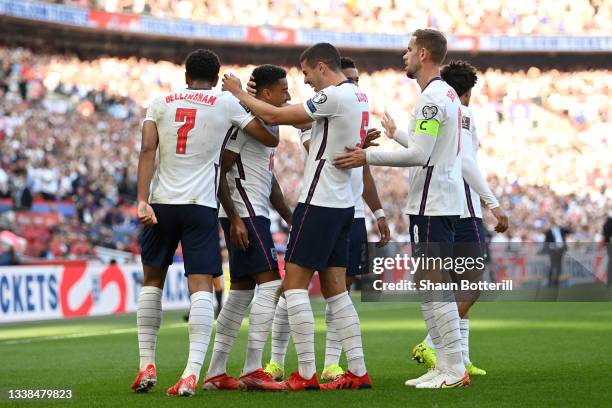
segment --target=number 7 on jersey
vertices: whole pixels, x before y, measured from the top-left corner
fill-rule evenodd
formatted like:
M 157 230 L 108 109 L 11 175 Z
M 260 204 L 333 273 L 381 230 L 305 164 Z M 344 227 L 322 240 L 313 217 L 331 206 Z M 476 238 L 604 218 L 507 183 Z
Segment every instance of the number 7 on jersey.
M 175 116 L 175 122 L 185 122 L 177 131 L 178 138 L 177 139 L 176 154 L 186 154 L 186 148 L 188 133 L 194 128 L 197 109 L 177 108 Z

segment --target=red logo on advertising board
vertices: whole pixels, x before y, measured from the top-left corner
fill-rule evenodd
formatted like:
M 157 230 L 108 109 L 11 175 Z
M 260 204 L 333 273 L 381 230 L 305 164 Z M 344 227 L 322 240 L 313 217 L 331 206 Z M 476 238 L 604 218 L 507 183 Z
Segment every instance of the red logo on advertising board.
M 72 263 L 64 265 L 64 271 L 60 286 L 60 302 L 63 316 L 67 317 L 88 316 L 94 304 L 93 295 L 91 289 L 79 306 L 73 307 L 69 301 L 69 297 L 71 289 L 86 275 L 87 261 Z M 118 306 L 112 313 L 124 313 L 126 308 L 127 286 L 123 274 L 118 265 L 109 265 L 100 276 L 100 293 L 110 284 L 115 283 L 119 290 L 120 297 Z

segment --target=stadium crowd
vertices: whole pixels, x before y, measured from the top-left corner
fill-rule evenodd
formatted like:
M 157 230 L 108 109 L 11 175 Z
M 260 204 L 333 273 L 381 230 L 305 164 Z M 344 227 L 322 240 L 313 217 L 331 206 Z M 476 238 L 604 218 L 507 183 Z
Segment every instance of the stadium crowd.
M 538 0 L 492 0 L 484 2 L 475 2 L 467 0 L 421 0 L 409 1 L 387 0 L 314 0 L 310 1 L 286 0 L 255 0 L 249 1 L 227 0 L 206 0 L 202 1 L 188 0 L 50 0 L 55 3 L 102 9 L 108 12 L 118 12 L 151 15 L 160 18 L 171 18 L 201 21 L 212 24 L 223 24 L 249 26 L 271 25 L 285 27 L 339 31 L 404 34 L 427 22 L 427 26 L 461 35 L 496 34 L 519 35 L 539 34 L 543 35 L 568 34 L 608 35 L 611 29 L 612 5 L 609 0 L 560 0 L 556 1 Z
M 176 64 L 138 59 L 103 58 L 85 62 L 73 56 L 33 54 L 27 50 L 0 48 L 0 96 L 4 102 L 0 108 L 0 209 L 0 226 L 29 238 L 29 256 L 52 258 L 91 256 L 96 245 L 128 251 L 137 252 L 136 236 L 138 227 L 133 208 L 141 122 L 149 99 L 160 93 L 183 88 L 183 69 Z M 573 239 L 592 242 L 599 239 L 601 226 L 611 202 L 612 169 L 610 165 L 612 130 L 610 123 L 612 78 L 611 71 L 584 71 L 580 72 L 540 71 L 534 68 L 524 72 L 503 72 L 491 69 L 481 73 L 472 104 L 481 141 L 480 162 L 496 193 L 509 211 L 512 222 L 508 235 L 497 239 L 516 241 L 543 241 L 545 229 L 554 221 L 563 223 L 574 232 Z M 400 126 L 407 127 L 406 116 L 418 91 L 417 85 L 398 71 L 382 70 L 361 74 L 360 85 L 369 95 L 375 126 L 379 125 L 382 113 L 388 108 Z M 402 209 L 408 193 L 403 169 L 374 168 L 374 175 L 392 230 L 392 240 L 408 240 L 407 228 Z M 299 194 L 303 154 L 295 130 L 284 127 L 275 161 L 275 172 L 291 206 L 295 205 Z M 25 233 L 26 227 L 15 222 L 14 212 L 27 209 L 62 214 L 55 226 Z M 298 69 L 289 67 L 289 86 L 294 101 L 301 101 L 313 94 Z M 253 67 L 223 66 L 222 72 L 234 72 L 245 81 Z M 283 245 L 286 231 L 276 217 L 274 229 Z M 384 139 L 381 143 L 387 149 L 393 142 Z

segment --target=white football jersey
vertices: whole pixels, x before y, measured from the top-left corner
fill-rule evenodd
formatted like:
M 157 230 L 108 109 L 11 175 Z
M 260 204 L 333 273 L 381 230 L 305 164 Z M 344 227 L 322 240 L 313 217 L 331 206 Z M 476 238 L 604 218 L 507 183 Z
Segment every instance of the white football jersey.
M 365 218 L 364 203 L 362 196 L 364 187 L 363 180 L 363 167 L 353 168 L 350 177 L 351 188 L 355 199 L 354 207 L 355 205 L 355 211 L 354 218 Z M 300 131 L 300 142 L 302 146 L 305 142 L 310 140 L 311 136 L 311 130 L 310 129 L 306 130 Z M 307 151 L 305 156 L 307 158 Z
M 463 152 L 463 154 L 472 155 L 474 162 L 477 162 L 477 154 L 479 146 L 479 141 L 476 130 L 472 113 L 468 106 L 461 105 L 462 119 L 462 130 L 462 139 L 471 138 L 472 143 L 470 151 Z M 464 181 L 465 199 L 464 197 L 465 203 L 464 210 L 461 218 L 466 218 L 473 217 L 482 218 L 482 213 L 480 195 Z
M 409 128 L 409 144 L 414 144 L 416 127 L 429 120 L 433 119 L 439 123 L 438 133 L 434 148 L 425 166 L 409 167 L 409 192 L 406 213 L 410 215 L 443 216 L 462 215 L 464 207 L 464 190 L 460 157 L 461 105 L 459 98 L 454 90 L 440 78 L 434 78 L 424 89 L 418 98 L 410 115 Z
M 153 177 L 149 202 L 163 204 L 195 204 L 217 208 L 217 179 L 219 172 L 219 165 L 224 145 L 236 128 L 243 129 L 254 117 L 239 102 L 234 96 L 229 93 L 216 90 L 186 90 L 175 92 L 154 99 L 148 109 L 145 120 L 150 120 L 156 123 L 159 140 L 159 164 Z
M 368 129 L 369 119 L 369 105 L 367 97 L 356 85 L 347 80 L 336 86 L 330 86 L 317 93 L 314 97 L 304 102 L 304 108 L 314 121 L 312 128 L 309 152 L 305 165 L 304 182 L 301 194 L 298 201 L 302 203 L 335 208 L 345 208 L 354 207 L 355 199 L 350 180 L 352 170 L 339 169 L 332 164 L 335 157 L 346 152 L 346 146 L 359 146 L 365 138 Z
M 225 148 L 238 154 L 235 163 L 226 175 L 231 195 L 236 211 L 241 218 L 259 216 L 269 217 L 269 201 L 272 185 L 275 147 L 269 147 L 242 131 L 236 131 L 231 137 Z M 278 126 L 267 126 L 268 130 L 278 137 L 279 131 Z M 222 206 L 219 213 L 219 217 L 228 217 Z
M 351 187 L 354 195 L 355 201 L 354 205 L 355 207 L 355 211 L 354 218 L 365 218 L 364 203 L 362 196 L 364 188 L 363 177 L 363 167 L 352 168 L 351 179 Z

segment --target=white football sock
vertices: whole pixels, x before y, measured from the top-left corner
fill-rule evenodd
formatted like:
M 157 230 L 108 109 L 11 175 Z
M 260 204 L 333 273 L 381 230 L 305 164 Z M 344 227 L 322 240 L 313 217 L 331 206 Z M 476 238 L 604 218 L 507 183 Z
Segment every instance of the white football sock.
M 441 349 L 440 345 L 441 341 L 440 335 L 437 329 L 433 308 L 433 304 L 434 294 L 429 291 L 420 291 L 421 302 L 422 300 L 421 307 L 424 321 L 427 327 L 428 335 L 425 340 L 429 339 L 431 344 L 436 351 L 437 361 L 435 367 L 442 370 L 445 364 L 443 352 L 440 354 Z
M 285 357 L 287 350 L 289 339 L 291 334 L 288 316 L 287 305 L 285 297 L 281 296 L 276 307 L 272 329 L 271 354 L 271 360 L 284 367 Z
M 211 378 L 221 374 L 226 373 L 228 356 L 240 328 L 247 309 L 253 297 L 254 290 L 230 290 L 227 298 L 220 313 L 217 318 L 216 331 L 212 355 L 207 374 L 207 378 Z
M 276 305 L 280 294 L 279 289 L 282 284 L 282 280 L 273 280 L 259 285 L 255 301 L 251 309 L 249 317 L 248 342 L 243 374 L 248 374 L 262 367 L 261 361 L 264 347 L 274 319 Z
M 333 324 L 335 327 L 347 358 L 348 368 L 352 373 L 358 376 L 362 376 L 367 372 L 364 359 L 359 318 L 349 295 L 347 291 L 326 299 L 328 305 L 333 316 Z
M 430 334 L 429 336 L 429 332 L 423 341 L 423 342 L 431 348 L 435 350 L 436 350 L 435 345 L 432 340 Z
M 457 306 L 452 292 L 444 292 L 444 298 L 446 301 L 432 303 L 433 311 L 435 318 L 435 323 L 441 339 L 440 346 L 438 350 L 442 350 L 444 357 L 443 362 L 448 365 L 443 368 L 452 375 L 459 377 L 463 376 L 465 369 L 461 349 L 461 334 L 459 328 L 459 316 Z
M 214 318 L 214 311 L 212 299 L 212 292 L 203 291 L 199 291 L 193 293 L 190 297 L 191 304 L 188 323 L 189 329 L 189 353 L 187 365 L 181 377 L 183 378 L 195 374 L 197 383 L 207 350 L 212 332 L 212 326 Z
M 463 361 L 466 366 L 470 365 L 469 350 L 469 319 L 461 319 L 460 321 L 461 343 Z
M 338 365 L 342 351 L 342 345 L 333 321 L 333 315 L 330 307 L 327 303 L 325 316 L 326 318 L 326 322 L 327 332 L 326 337 L 325 360 L 324 367 L 327 367 L 331 365 Z
M 137 328 L 139 349 L 140 361 L 140 369 L 144 370 L 149 363 L 155 365 L 155 360 L 156 344 L 161 322 L 162 314 L 161 300 L 162 296 L 162 289 L 152 286 L 143 286 L 140 291 L 137 308 Z
M 286 300 L 291 333 L 297 354 L 299 370 L 299 374 L 306 380 L 310 379 L 316 372 L 314 345 L 314 318 L 307 290 L 303 289 L 293 289 L 284 291 Z

